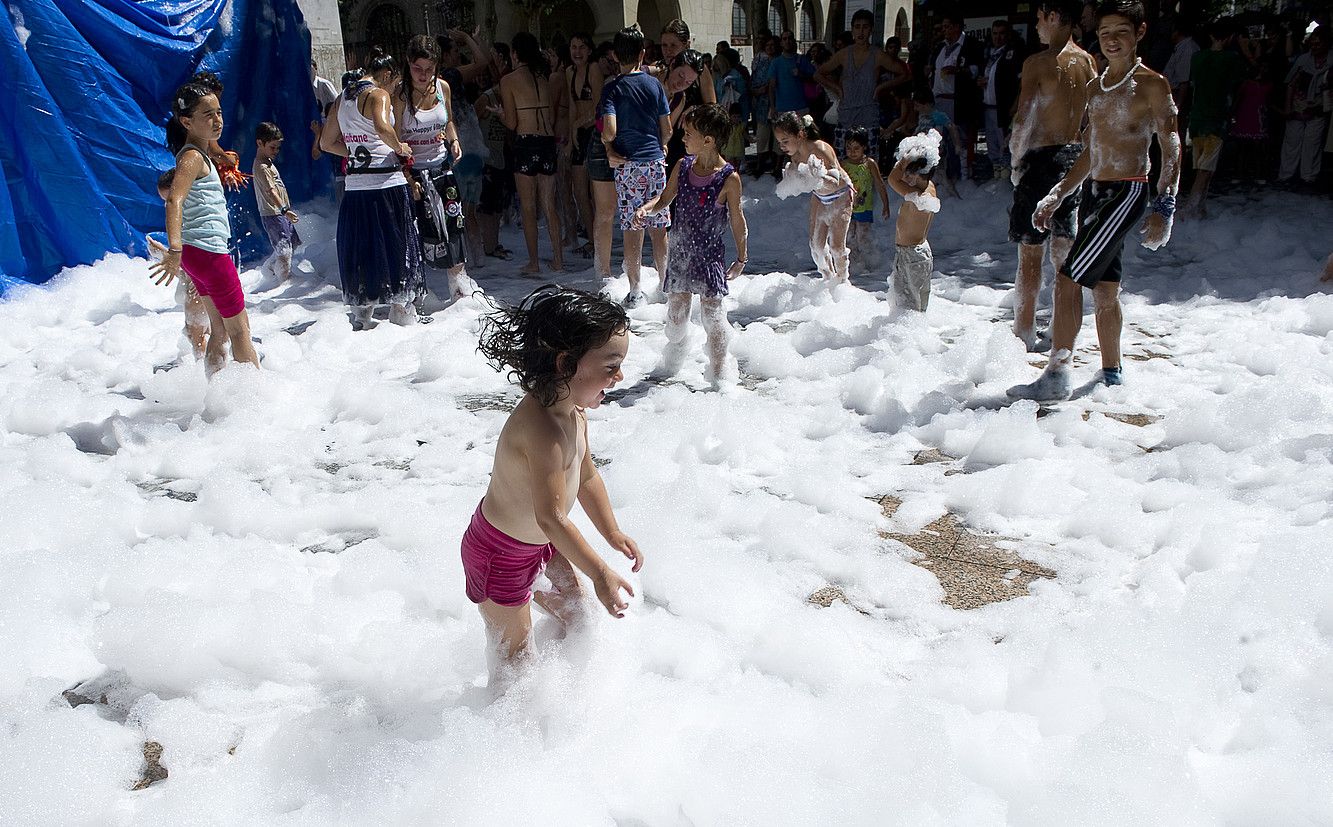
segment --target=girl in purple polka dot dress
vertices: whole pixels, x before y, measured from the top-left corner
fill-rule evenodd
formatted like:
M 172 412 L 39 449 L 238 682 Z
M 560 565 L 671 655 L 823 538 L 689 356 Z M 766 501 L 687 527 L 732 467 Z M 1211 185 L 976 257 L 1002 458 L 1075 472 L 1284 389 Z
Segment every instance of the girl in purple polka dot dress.
M 712 104 L 695 107 L 683 116 L 686 155 L 672 171 L 664 191 L 636 211 L 635 224 L 642 227 L 648 218 L 676 202 L 668 243 L 667 271 L 662 286 L 668 297 L 666 334 L 668 342 L 663 354 L 662 371 L 670 375 L 679 370 L 687 349 L 690 313 L 694 295 L 699 295 L 708 361 L 706 377 L 716 387 L 734 378 L 734 370 L 726 363 L 730 330 L 722 300 L 729 293 L 727 282 L 742 273 L 747 255 L 747 226 L 741 207 L 741 177 L 720 155 L 719 150 L 726 142 L 732 125 L 726 109 Z M 729 226 L 738 255 L 729 268 L 726 264 L 725 234 Z

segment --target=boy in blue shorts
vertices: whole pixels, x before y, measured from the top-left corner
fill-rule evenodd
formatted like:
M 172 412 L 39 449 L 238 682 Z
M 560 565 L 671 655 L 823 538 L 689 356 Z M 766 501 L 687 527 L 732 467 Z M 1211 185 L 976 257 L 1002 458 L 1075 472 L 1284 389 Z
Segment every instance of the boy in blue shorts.
M 607 150 L 608 159 L 614 168 L 620 227 L 623 233 L 625 271 L 631 287 L 623 303 L 628 308 L 638 307 L 646 300 L 639 286 L 644 229 L 634 227 L 634 212 L 660 195 L 666 186 L 665 148 L 672 132 L 669 105 L 662 84 L 641 70 L 645 49 L 643 34 L 636 25 L 619 31 L 614 40 L 614 50 L 621 67 L 621 75 L 608 83 L 602 101 L 603 129 L 601 138 Z M 660 276 L 665 277 L 667 252 L 666 231 L 670 224 L 670 214 L 665 211 L 646 220 L 647 230 L 652 243 L 654 263 Z

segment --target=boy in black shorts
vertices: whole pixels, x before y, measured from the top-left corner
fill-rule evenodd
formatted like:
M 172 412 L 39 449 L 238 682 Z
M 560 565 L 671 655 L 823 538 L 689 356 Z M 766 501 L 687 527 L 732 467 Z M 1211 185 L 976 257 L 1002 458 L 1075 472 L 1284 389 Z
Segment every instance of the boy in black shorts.
M 1122 315 L 1119 298 L 1122 244 L 1131 231 L 1138 228 L 1149 205 L 1149 149 L 1154 136 L 1162 147 L 1162 168 L 1151 210 L 1141 228 L 1144 246 L 1154 251 L 1169 241 L 1179 175 L 1180 145 L 1176 125 L 1176 111 L 1168 82 L 1137 59 L 1137 45 L 1147 32 L 1140 0 L 1107 0 L 1097 10 L 1097 39 L 1108 66 L 1090 86 L 1085 147 L 1069 174 L 1040 201 L 1031 219 L 1035 229 L 1048 230 L 1059 205 L 1081 186 L 1085 187 L 1080 224 L 1075 242 L 1057 277 L 1050 363 L 1038 381 L 1008 389 L 1009 396 L 1044 401 L 1067 399 L 1071 391 L 1070 366 L 1075 339 L 1082 322 L 1082 288 L 1092 289 L 1096 305 L 1096 323 L 1102 366 L 1100 381 L 1108 385 L 1122 385 L 1120 342 Z

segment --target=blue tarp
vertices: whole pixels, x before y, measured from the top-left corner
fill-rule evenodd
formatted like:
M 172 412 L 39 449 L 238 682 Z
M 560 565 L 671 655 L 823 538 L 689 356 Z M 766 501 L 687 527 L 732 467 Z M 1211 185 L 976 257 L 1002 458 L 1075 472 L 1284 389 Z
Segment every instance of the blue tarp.
M 143 233 L 163 228 L 164 210 L 155 188 L 156 178 L 175 163 L 163 144 L 172 91 L 201 68 L 217 73 L 225 85 L 223 147 L 239 153 L 247 173 L 254 158 L 254 128 L 265 119 L 277 123 L 288 139 L 277 161 L 294 202 L 318 195 L 328 187 L 327 169 L 309 159 L 310 123 L 317 113 L 309 76 L 310 36 L 294 0 L 5 0 L 11 26 L 0 26 L 0 176 L 0 276 L 41 282 L 68 266 L 92 263 L 108 252 L 143 253 Z M 267 246 L 257 222 L 253 190 L 247 189 L 231 196 L 233 229 L 244 257 L 253 257 Z

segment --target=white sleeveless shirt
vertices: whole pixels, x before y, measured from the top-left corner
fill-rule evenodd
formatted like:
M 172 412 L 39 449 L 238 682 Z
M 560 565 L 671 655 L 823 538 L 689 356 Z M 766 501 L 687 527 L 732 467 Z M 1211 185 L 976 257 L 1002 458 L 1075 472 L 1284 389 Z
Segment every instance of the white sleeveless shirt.
M 380 169 L 395 166 L 398 162 L 394 148 L 389 147 L 378 135 L 373 120 L 361 114 L 357 105 L 369 89 L 363 91 L 350 101 L 344 96 L 338 107 L 338 122 L 348 153 L 348 174 L 345 180 L 345 188 L 349 191 L 360 191 L 386 189 L 407 184 L 406 178 L 401 170 L 388 171 L 380 173 L 360 173 L 354 171 L 360 169 Z M 391 106 L 389 118 L 393 118 Z
M 448 107 L 444 105 L 444 94 L 441 80 L 436 79 L 436 103 L 431 109 L 417 109 L 414 114 L 411 107 L 405 107 L 402 126 L 399 133 L 404 143 L 413 148 L 414 167 L 422 169 L 439 167 L 448 157 L 450 142 L 439 140 L 439 136 L 445 129 L 449 121 Z

